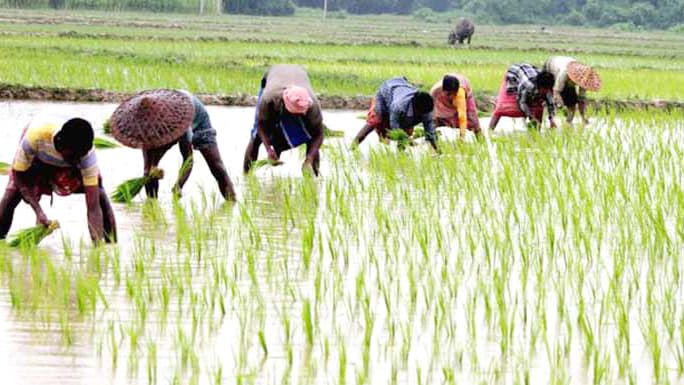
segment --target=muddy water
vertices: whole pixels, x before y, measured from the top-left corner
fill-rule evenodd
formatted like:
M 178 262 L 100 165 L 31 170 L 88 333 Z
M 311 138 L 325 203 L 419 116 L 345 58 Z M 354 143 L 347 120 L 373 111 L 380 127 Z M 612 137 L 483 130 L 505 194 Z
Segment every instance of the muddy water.
M 56 327 L 49 327 L 13 310 L 8 289 L 4 284 L 0 289 L 0 371 L 3 384 L 139 384 L 148 383 L 142 361 L 138 375 L 130 375 L 126 370 L 126 349 L 119 352 L 118 365 L 113 364 L 110 352 L 100 352 L 103 333 L 94 331 L 91 321 L 71 321 L 72 345 L 67 348 L 63 342 L 63 333 Z M 101 125 L 117 106 L 104 104 L 72 104 L 17 102 L 1 102 L 0 107 L 0 161 L 10 163 L 22 128 L 32 117 L 53 114 L 81 116 L 87 119 L 101 132 Z M 253 108 L 208 107 L 212 121 L 218 132 L 219 147 L 240 199 L 250 199 L 245 194 L 245 180 L 241 171 L 243 153 L 253 119 Z M 46 197 L 41 202 L 49 218 L 59 220 L 63 230 L 44 241 L 40 246 L 57 259 L 63 255 L 62 237 L 73 244 L 88 238 L 85 205 L 82 196 L 55 197 L 53 206 Z M 106 189 L 111 192 L 115 186 L 123 180 L 141 175 L 142 157 L 139 151 L 122 147 L 97 151 Z M 122 265 L 130 265 L 134 247 L 136 233 L 151 224 L 143 218 L 139 204 L 132 207 L 115 205 L 119 234 L 119 246 Z M 217 188 L 202 158 L 197 156 L 193 172 L 184 190 L 184 200 L 200 199 L 204 194 L 216 198 Z M 331 139 L 326 145 L 346 145 L 364 123 L 358 118 L 362 111 L 325 111 L 325 121 L 331 129 L 345 131 L 345 139 Z M 238 320 L 227 320 L 217 333 L 215 342 L 209 341 L 207 349 L 227 361 L 229 368 L 237 359 L 237 354 L 229 342 L 240 339 Z M 275 176 L 300 175 L 302 156 L 300 151 L 290 151 L 283 154 L 284 167 L 258 169 L 256 173 L 264 191 L 268 191 Z M 158 341 L 157 349 L 158 375 L 157 383 L 173 383 L 172 366 L 178 350 L 174 340 Z M 161 184 L 160 201 L 165 208 L 170 208 L 170 187 L 182 160 L 175 147 L 165 156 L 160 165 L 168 174 Z M 285 366 L 286 353 L 282 347 L 271 347 L 272 363 L 261 369 L 278 375 L 257 375 L 258 382 L 272 383 L 280 378 Z M 110 319 L 123 320 L 134 317 L 122 292 L 118 297 L 108 298 Z M 16 211 L 12 231 L 31 226 L 34 221 L 33 212 L 23 203 Z M 500 123 L 499 132 L 508 132 L 521 129 L 520 125 L 505 119 Z M 379 364 L 374 367 L 375 379 L 385 378 L 392 369 Z M 240 377 L 234 373 L 223 373 L 222 383 L 234 383 Z M 323 154 L 320 171 L 325 175 L 333 166 Z M 375 135 L 371 135 L 361 148 L 363 152 L 378 143 Z M 270 341 L 282 339 L 279 331 L 267 331 L 266 339 Z M 209 384 L 211 375 L 203 372 L 200 382 Z M 453 139 L 455 133 L 446 129 L 442 136 Z M 104 291 L 109 292 L 112 282 L 102 284 Z M 5 186 L 7 176 L 0 176 L 0 186 Z M 176 310 L 171 319 L 182 318 Z M 271 330 L 279 330 L 275 324 Z M 274 196 L 274 201 L 283 198 Z
M 90 121 L 96 131 L 96 135 L 103 135 L 102 124 L 116 108 L 116 104 L 86 104 L 19 102 L 0 102 L 0 120 L 2 124 L 0 131 L 0 162 L 11 163 L 22 128 L 33 118 L 37 119 L 54 114 L 62 116 L 80 116 Z M 213 124 L 218 130 L 217 138 L 222 157 L 239 195 L 241 195 L 242 162 L 245 147 L 249 138 L 249 131 L 253 123 L 253 108 L 207 106 Z M 105 188 L 109 193 L 124 180 L 142 175 L 143 160 L 140 151 L 121 146 L 115 149 L 99 150 L 97 154 Z M 87 236 L 87 228 L 84 220 L 85 210 L 82 196 L 54 197 L 55 205 L 50 206 L 48 197 L 43 198 L 42 205 L 48 217 L 57 219 L 64 224 L 68 237 L 76 239 Z M 362 116 L 365 111 L 347 111 L 331 110 L 325 112 L 325 122 L 331 129 L 345 131 L 345 139 L 334 138 L 325 145 L 349 144 L 363 124 Z M 184 189 L 184 194 L 192 197 L 201 193 L 218 194 L 216 184 L 201 156 L 197 153 L 192 174 Z M 163 158 L 159 166 L 166 171 L 167 177 L 161 182 L 160 201 L 171 200 L 170 188 L 182 162 L 180 154 L 175 146 Z M 285 165 L 273 168 L 265 167 L 255 172 L 265 179 L 273 175 L 301 175 L 302 151 L 286 151 L 282 156 Z M 117 205 L 117 214 L 122 240 L 126 240 L 128 228 L 136 227 L 140 218 L 136 216 L 136 210 L 123 212 Z M 35 219 L 29 207 L 22 204 L 17 209 L 13 229 L 31 226 Z M 521 121 L 503 118 L 497 128 L 497 133 L 505 133 L 524 129 Z M 361 148 L 363 152 L 378 143 L 377 135 L 371 133 Z M 331 166 L 324 155 L 321 162 L 321 170 L 324 174 Z M 456 136 L 453 130 L 440 129 L 445 138 L 452 139 Z M 7 176 L 0 175 L 0 185 L 6 185 Z M 488 118 L 480 119 L 484 128 L 488 124 Z M 259 158 L 265 158 L 263 147 Z M 48 240 L 44 245 L 51 246 Z

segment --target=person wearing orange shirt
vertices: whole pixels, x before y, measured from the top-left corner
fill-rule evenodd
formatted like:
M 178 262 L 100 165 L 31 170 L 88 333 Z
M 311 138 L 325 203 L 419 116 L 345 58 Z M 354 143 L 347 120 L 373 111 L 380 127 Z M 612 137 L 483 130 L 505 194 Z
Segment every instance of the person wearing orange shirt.
M 434 100 L 435 105 L 433 115 L 434 126 L 446 126 L 460 129 L 460 137 L 464 138 L 466 129 L 478 134 L 481 132 L 475 100 L 472 91 L 469 80 L 464 76 L 459 74 L 446 74 L 441 81 L 436 82 L 430 92 Z

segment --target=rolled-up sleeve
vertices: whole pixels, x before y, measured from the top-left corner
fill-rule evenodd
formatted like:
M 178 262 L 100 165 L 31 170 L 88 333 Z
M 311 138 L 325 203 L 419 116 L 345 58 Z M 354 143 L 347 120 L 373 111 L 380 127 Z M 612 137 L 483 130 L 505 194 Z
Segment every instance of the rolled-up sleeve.
M 99 169 L 96 154 L 93 148 L 84 158 L 82 158 L 79 164 L 80 173 L 81 173 L 84 186 L 98 186 L 99 182 Z
M 21 141 L 20 145 L 15 154 L 14 161 L 13 159 L 12 169 L 16 171 L 23 172 L 27 171 L 30 167 L 36 154 L 36 149 L 27 136 L 24 136 Z

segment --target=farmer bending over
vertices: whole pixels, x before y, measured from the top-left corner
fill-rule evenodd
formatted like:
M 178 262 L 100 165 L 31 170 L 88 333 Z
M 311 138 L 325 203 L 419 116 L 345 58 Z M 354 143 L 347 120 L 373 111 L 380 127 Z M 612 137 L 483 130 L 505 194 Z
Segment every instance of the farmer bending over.
M 177 181 L 173 188 L 174 193 L 179 195 L 192 170 L 193 164 L 192 152 L 194 148 L 200 151 L 217 183 L 221 194 L 227 200 L 235 200 L 236 196 L 232 182 L 228 175 L 220 154 L 216 139 L 216 131 L 212 125 L 206 108 L 196 96 L 184 90 L 155 89 L 141 92 L 124 101 L 114 112 L 111 119 L 112 135 L 126 146 L 142 149 L 144 161 L 144 174 L 149 175 L 151 169 L 156 168 L 161 159 L 170 148 L 178 144 L 183 160 Z M 148 197 L 157 198 L 159 185 L 157 178 L 153 180 L 145 186 Z
M 552 92 L 552 88 L 554 84 L 554 76 L 550 72 L 541 71 L 529 64 L 523 63 L 510 66 L 499 91 L 494 112 L 490 122 L 489 128 L 494 130 L 501 116 L 516 118 L 522 117 L 531 119 L 534 125 L 540 126 L 543 114 L 543 104 L 545 103 L 548 110 L 548 116 L 551 128 L 555 128 L 554 115 L 554 106 Z
M 315 175 L 319 175 L 319 167 L 320 159 L 319 150 L 324 137 L 322 114 L 319 102 L 315 96 L 306 71 L 300 65 L 275 65 L 268 70 L 262 79 L 257 102 L 254 123 L 251 132 L 251 136 L 244 155 L 243 170 L 247 174 L 258 157 L 259 147 L 263 143 L 271 162 L 279 163 L 280 153 L 306 143 L 306 157 L 302 166 L 302 171 L 311 170 Z
M 371 104 L 364 127 L 359 132 L 353 142 L 358 145 L 363 141 L 371 131 L 375 130 L 381 140 L 387 140 L 389 129 L 402 129 L 411 137 L 415 125 L 422 122 L 425 129 L 426 138 L 435 150 L 438 150 L 435 131 L 432 120 L 432 112 L 434 105 L 432 96 L 425 92 L 420 91 L 403 77 L 397 77 L 383 82 Z
M 460 129 L 460 137 L 464 139 L 466 130 L 467 129 L 479 135 L 481 131 L 474 97 L 468 79 L 462 75 L 458 74 L 447 74 L 441 80 L 434 84 L 430 92 L 435 104 L 433 122 L 434 126 L 446 126 Z
M 22 199 L 31 206 L 40 225 L 49 226 L 50 222 L 39 204 L 41 196 L 55 193 L 64 197 L 75 193 L 84 193 L 87 207 L 87 219 L 91 239 L 96 242 L 103 240 L 110 242 L 116 242 L 116 225 L 113 210 L 103 187 L 93 143 L 94 135 L 90 122 L 76 117 L 66 121 L 62 118 L 48 117 L 48 120 L 34 119 L 24 128 L 19 147 L 16 152 L 10 173 L 9 181 L 0 205 L 0 240 L 5 238 L 12 224 L 15 209 Z
M 578 105 L 581 118 L 584 124 L 588 123 L 586 116 L 586 90 L 597 91 L 601 88 L 601 81 L 597 73 L 590 67 L 581 63 L 577 62 L 574 58 L 562 56 L 553 56 L 544 64 L 544 70 L 553 74 L 555 78 L 553 89 L 553 96 L 556 106 L 565 106 L 567 110 L 566 122 L 571 125 Z

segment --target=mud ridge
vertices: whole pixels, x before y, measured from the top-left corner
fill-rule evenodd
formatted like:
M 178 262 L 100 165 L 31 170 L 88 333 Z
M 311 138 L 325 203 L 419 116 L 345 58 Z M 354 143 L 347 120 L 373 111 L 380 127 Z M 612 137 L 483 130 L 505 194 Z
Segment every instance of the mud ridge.
M 11 84 L 0 83 L 0 100 L 28 100 L 109 103 L 120 103 L 134 93 L 110 91 L 99 89 L 83 89 L 52 87 L 33 87 Z M 589 101 L 589 106 L 596 110 L 610 111 L 655 109 L 667 111 L 684 108 L 684 102 L 680 101 L 652 100 L 626 100 L 598 99 Z M 371 96 L 339 96 L 322 94 L 318 96 L 323 109 L 341 109 L 364 110 L 368 108 L 370 104 Z M 196 95 L 207 105 L 236 106 L 256 106 L 256 96 L 244 93 L 229 95 L 200 93 Z M 495 104 L 495 96 L 487 93 L 477 93 L 476 98 L 478 110 L 482 112 L 491 112 Z

